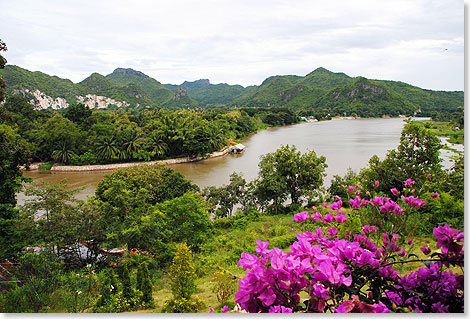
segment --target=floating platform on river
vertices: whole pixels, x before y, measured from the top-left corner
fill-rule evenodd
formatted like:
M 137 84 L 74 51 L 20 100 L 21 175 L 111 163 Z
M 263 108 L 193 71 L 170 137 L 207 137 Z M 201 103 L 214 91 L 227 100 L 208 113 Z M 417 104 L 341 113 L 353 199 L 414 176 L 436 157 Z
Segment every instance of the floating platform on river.
M 246 147 L 246 146 L 240 143 L 235 145 L 234 145 L 231 151 L 231 154 L 240 154 L 244 152 Z

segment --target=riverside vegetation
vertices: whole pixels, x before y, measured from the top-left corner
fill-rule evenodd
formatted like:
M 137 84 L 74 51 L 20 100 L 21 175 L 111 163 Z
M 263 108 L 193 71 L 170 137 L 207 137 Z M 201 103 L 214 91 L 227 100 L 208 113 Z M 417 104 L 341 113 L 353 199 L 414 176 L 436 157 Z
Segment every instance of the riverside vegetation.
M 158 165 L 116 170 L 101 181 L 94 196 L 85 202 L 73 199 L 74 190 L 68 190 L 62 185 L 28 185 L 27 194 L 35 195 L 22 206 L 16 207 L 15 194 L 25 180 L 19 169 L 32 156 L 59 157 L 48 137 L 55 135 L 50 126 L 59 122 L 66 140 L 71 128 L 89 124 L 78 124 L 58 113 L 34 110 L 23 100 L 8 100 L 1 108 L 0 141 L 1 170 L 0 199 L 0 255 L 2 259 L 2 274 L 10 282 L 1 282 L 0 311 L 5 312 L 214 312 L 242 311 L 253 312 L 463 312 L 464 296 L 463 278 L 464 164 L 463 155 L 458 155 L 451 170 L 442 170 L 438 154 L 441 144 L 428 124 L 407 123 L 401 135 L 400 145 L 383 159 L 372 157 L 368 166 L 358 172 L 349 171 L 345 176 L 335 176 L 328 190 L 323 185 L 325 158 L 312 151 L 302 154 L 293 146 L 286 145 L 260 159 L 258 178 L 248 183 L 237 173 L 232 174 L 229 185 L 200 189 L 170 168 Z M 90 116 L 77 115 L 76 119 L 101 118 L 89 127 L 87 138 L 73 137 L 78 145 L 93 137 L 100 139 L 107 130 L 118 134 L 121 124 L 138 132 L 155 121 L 155 132 L 166 123 L 195 120 L 190 130 L 203 134 L 211 124 L 197 128 L 207 114 L 213 114 L 215 123 L 253 123 L 262 126 L 264 115 L 277 109 L 260 110 L 254 117 L 243 110 L 179 111 L 155 110 L 133 115 L 118 111 L 90 111 L 81 105 L 73 108 Z M 191 150 L 176 129 L 186 130 L 186 125 L 170 124 L 165 131 L 166 156 L 176 156 Z M 92 144 L 90 155 L 111 154 L 107 161 L 119 160 L 118 151 Z M 250 131 L 228 128 L 221 136 L 236 138 Z M 33 141 L 34 130 L 42 130 L 42 144 Z M 451 127 L 463 129 L 463 123 L 456 118 Z M 86 153 L 73 148 L 73 155 L 80 157 Z M 131 147 L 129 154 L 140 154 Z M 28 126 L 37 118 L 36 127 Z M 125 248 L 115 254 L 113 248 Z
M 336 176 L 328 191 L 321 191 L 325 159 L 313 153 L 302 154 L 293 147 L 286 146 L 261 158 L 259 178 L 248 184 L 239 174 L 232 174 L 229 185 L 200 191 L 180 174 L 162 166 L 136 167 L 116 171 L 104 178 L 93 197 L 86 203 L 72 200 L 71 192 L 55 185 L 32 186 L 29 191 L 36 196 L 19 209 L 3 204 L 2 235 L 2 256 L 9 257 L 16 264 L 10 271 L 16 282 L 0 295 L 0 305 L 3 312 L 98 311 L 146 311 L 191 312 L 233 309 L 236 301 L 244 311 L 279 312 L 383 312 L 463 312 L 463 232 L 463 157 L 459 159 L 450 171 L 441 170 L 438 156 L 439 142 L 430 130 L 410 122 L 405 127 L 399 149 L 390 151 L 384 160 L 371 159 L 370 165 L 358 174 L 351 172 L 343 177 Z M 128 251 L 118 257 L 103 252 L 115 247 L 125 247 Z M 86 256 L 76 253 L 84 242 L 89 246 Z M 144 276 L 149 284 L 143 285 Z

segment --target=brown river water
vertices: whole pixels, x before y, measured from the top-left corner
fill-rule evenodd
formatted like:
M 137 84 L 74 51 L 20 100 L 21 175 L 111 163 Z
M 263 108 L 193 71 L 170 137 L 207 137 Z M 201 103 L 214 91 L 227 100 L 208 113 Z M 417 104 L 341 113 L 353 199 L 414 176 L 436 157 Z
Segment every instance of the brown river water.
M 324 182 L 327 187 L 334 175 L 344 175 L 349 167 L 358 172 L 368 164 L 368 160 L 376 153 L 382 160 L 388 151 L 395 148 L 399 145 L 400 135 L 405 123 L 402 118 L 392 118 L 388 119 L 371 119 L 337 120 L 305 123 L 282 127 L 272 128 L 261 131 L 241 141 L 246 147 L 246 151 L 239 155 L 227 155 L 223 157 L 213 158 L 197 162 L 171 165 L 173 169 L 180 172 L 202 189 L 207 186 L 220 186 L 229 182 L 229 175 L 233 172 L 241 173 L 248 182 L 257 177 L 259 159 L 261 155 L 274 151 L 282 145 L 296 145 L 297 149 L 303 152 L 307 150 L 314 150 L 316 154 L 325 156 L 328 166 L 326 170 L 327 175 Z M 55 173 L 36 171 L 23 172 L 25 176 L 32 177 L 34 181 L 57 183 L 66 178 L 69 188 L 85 187 L 76 197 L 84 200 L 89 196 L 93 195 L 97 185 L 104 176 L 112 171 L 65 173 Z M 19 206 L 25 202 L 25 196 L 20 192 L 17 196 Z

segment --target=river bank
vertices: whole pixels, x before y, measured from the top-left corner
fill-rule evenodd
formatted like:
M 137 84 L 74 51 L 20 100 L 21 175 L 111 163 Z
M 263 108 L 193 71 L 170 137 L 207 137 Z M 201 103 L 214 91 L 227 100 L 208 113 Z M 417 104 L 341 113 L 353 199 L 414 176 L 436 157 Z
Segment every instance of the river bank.
M 170 165 L 188 163 L 200 161 L 209 158 L 214 158 L 223 156 L 229 153 L 233 150 L 234 146 L 230 145 L 219 151 L 211 153 L 208 157 L 186 157 L 162 160 L 143 162 L 116 163 L 114 164 L 88 165 L 76 166 L 60 165 L 54 164 L 50 169 L 51 172 L 59 172 L 63 173 L 70 172 L 79 172 L 102 171 L 112 170 L 136 166 L 149 165 L 159 164 Z M 29 166 L 29 169 L 22 167 L 23 170 L 28 170 L 30 171 L 39 169 L 39 165 L 43 163 L 34 163 Z

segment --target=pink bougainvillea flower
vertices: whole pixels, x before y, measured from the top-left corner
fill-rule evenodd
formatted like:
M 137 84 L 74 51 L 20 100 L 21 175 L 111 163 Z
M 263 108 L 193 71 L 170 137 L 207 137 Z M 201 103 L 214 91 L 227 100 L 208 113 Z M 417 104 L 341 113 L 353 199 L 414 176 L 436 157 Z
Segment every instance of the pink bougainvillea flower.
M 343 223 L 347 221 L 347 216 L 344 214 L 340 212 L 336 215 L 335 219 L 337 223 Z
M 354 191 L 354 186 L 349 186 L 347 190 L 348 193 L 353 193 Z
M 268 250 L 267 247 L 269 246 L 269 242 L 264 242 L 260 240 L 257 240 L 255 241 L 258 245 L 256 249 L 256 253 L 260 254 L 258 255 L 263 255 L 267 254 L 272 250 Z
M 376 187 L 376 189 L 379 185 L 380 184 L 378 180 L 376 182 L 375 180 L 374 187 Z
M 211 307 L 210 308 L 209 314 L 210 313 L 214 313 L 215 311 L 215 309 Z
M 436 198 L 440 197 L 440 194 L 436 192 L 430 196 L 435 199 Z
M 378 206 L 383 204 L 382 203 L 384 202 L 384 197 L 380 196 L 381 197 L 375 196 L 374 198 L 368 201 L 368 202 L 374 206 Z
M 412 245 L 414 242 L 414 241 L 411 237 L 407 242 L 408 245 Z
M 397 196 L 401 193 L 395 188 L 393 188 L 389 191 L 391 191 L 393 195 Z
M 408 196 L 410 197 L 404 197 L 404 199 L 405 203 L 406 203 L 412 207 L 416 209 L 418 209 L 426 204 L 427 203 L 423 200 L 418 199 L 413 196 Z
M 338 201 L 331 203 L 330 208 L 330 209 L 335 210 L 339 210 L 341 208 L 342 204 L 342 200 L 338 200 Z
M 304 211 L 296 214 L 294 214 L 294 218 L 291 220 L 297 222 L 302 222 L 308 219 L 309 217 L 309 215 L 307 211 Z
M 328 237 L 331 238 L 337 235 L 338 233 L 338 231 L 336 227 L 331 227 L 333 228 L 328 228 L 327 231 Z
M 404 186 L 408 188 L 408 187 L 412 187 L 415 183 L 415 181 L 411 180 L 411 178 L 406 179 L 408 180 L 402 181 L 404 182 Z
M 227 313 L 228 309 L 228 307 L 226 304 L 221 310 L 222 313 Z
M 252 269 L 254 265 L 258 264 L 260 262 L 259 258 L 255 255 L 242 252 L 241 255 L 241 257 L 238 263 L 238 266 L 243 266 L 244 271 L 245 270 L 249 268 Z
M 350 286 L 352 282 L 352 276 L 345 277 L 344 274 L 347 269 L 345 264 L 340 263 L 335 267 L 330 259 L 327 259 L 322 261 L 314 268 L 319 271 L 312 276 L 319 281 L 329 281 L 331 284 L 340 286 L 342 284 L 346 286 Z
M 352 311 L 354 309 L 355 305 L 353 301 L 351 300 L 346 300 L 336 308 L 333 308 L 331 309 L 337 313 L 348 313 Z
M 292 313 L 292 309 L 290 308 L 278 305 L 274 306 L 271 306 L 268 311 L 270 313 Z
M 430 172 L 428 175 L 427 173 L 427 179 L 431 179 L 432 174 L 431 176 Z
M 334 217 L 329 213 L 325 215 L 322 220 L 323 223 L 329 223 L 334 221 Z
M 442 248 L 442 253 L 447 254 L 449 251 L 455 254 L 459 254 L 463 247 L 456 243 L 463 241 L 463 231 L 460 235 L 460 230 L 452 228 L 447 224 L 443 226 L 434 227 L 433 232 L 434 235 L 437 239 L 437 243 L 436 248 Z
M 314 221 L 317 221 L 322 219 L 322 214 L 320 212 L 316 211 L 315 213 L 311 215 L 311 219 Z
M 357 196 L 353 199 L 349 199 L 349 202 L 353 209 L 358 209 L 362 206 L 366 204 L 366 202 L 364 202 L 360 196 Z
M 420 250 L 426 255 L 428 255 L 430 253 L 430 249 L 427 247 L 421 247 Z
M 337 195 L 336 195 L 333 197 L 337 200 L 341 200 L 341 197 Z

